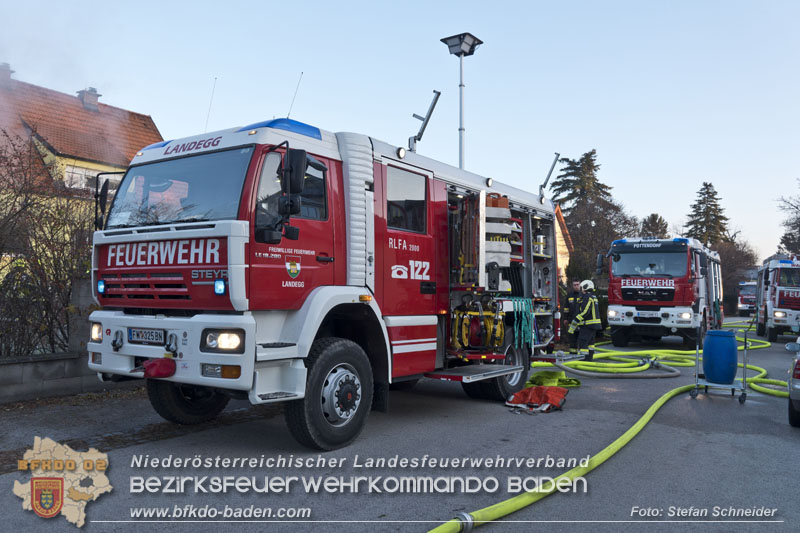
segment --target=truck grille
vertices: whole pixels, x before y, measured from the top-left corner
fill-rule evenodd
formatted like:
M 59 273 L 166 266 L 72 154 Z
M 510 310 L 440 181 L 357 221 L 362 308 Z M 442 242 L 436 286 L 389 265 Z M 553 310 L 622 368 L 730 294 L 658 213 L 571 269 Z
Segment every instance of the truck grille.
M 675 292 L 673 288 L 622 288 L 621 290 L 623 300 L 630 301 L 673 301 Z
M 105 292 L 102 297 L 119 301 L 142 300 L 192 300 L 181 272 L 171 272 L 169 273 L 119 274 L 103 274 L 102 278 L 105 282 Z

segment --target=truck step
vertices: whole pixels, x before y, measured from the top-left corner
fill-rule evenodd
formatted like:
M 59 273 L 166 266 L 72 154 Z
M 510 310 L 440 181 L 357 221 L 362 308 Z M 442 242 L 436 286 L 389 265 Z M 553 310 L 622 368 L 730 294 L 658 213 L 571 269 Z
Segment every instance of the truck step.
M 259 394 L 258 397 L 263 401 L 282 399 L 286 399 L 286 400 L 297 397 L 299 399 L 300 395 L 296 393 L 284 392 L 273 392 L 269 393 Z
M 524 366 L 496 365 L 469 365 L 451 369 L 431 372 L 424 374 L 427 378 L 471 383 L 515 373 L 524 370 Z
M 283 342 L 275 342 L 271 343 L 262 343 L 257 345 L 264 348 L 283 348 L 296 346 L 296 344 L 295 343 Z

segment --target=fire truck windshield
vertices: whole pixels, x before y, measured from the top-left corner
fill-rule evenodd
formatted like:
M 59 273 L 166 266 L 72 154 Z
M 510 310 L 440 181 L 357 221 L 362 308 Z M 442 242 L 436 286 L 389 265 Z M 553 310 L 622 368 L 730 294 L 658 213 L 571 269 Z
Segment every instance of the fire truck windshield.
M 686 275 L 687 263 L 687 254 L 679 252 L 652 252 L 626 253 L 612 254 L 612 275 L 619 277 L 628 276 L 652 276 L 679 277 Z
M 245 147 L 144 164 L 130 168 L 121 182 L 109 212 L 106 229 L 113 228 L 211 220 L 236 219 L 246 173 L 253 151 L 253 147 Z
M 781 268 L 780 270 L 779 281 L 778 285 L 781 287 L 800 287 L 800 269 L 794 268 Z
M 754 296 L 756 293 L 756 286 L 754 285 L 741 285 L 739 288 L 739 294 L 743 296 Z

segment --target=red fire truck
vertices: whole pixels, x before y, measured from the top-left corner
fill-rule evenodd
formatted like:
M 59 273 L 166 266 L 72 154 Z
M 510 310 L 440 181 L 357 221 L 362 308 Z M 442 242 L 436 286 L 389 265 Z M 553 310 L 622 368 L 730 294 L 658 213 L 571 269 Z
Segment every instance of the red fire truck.
M 148 146 L 133 158 L 104 220 L 107 187 L 98 194 L 100 215 L 93 243 L 93 279 L 96 301 L 104 308 L 93 313 L 88 365 L 104 380 L 145 378 L 152 406 L 165 419 L 189 425 L 216 417 L 230 398 L 246 398 L 253 404 L 286 402 L 286 421 L 295 439 L 312 448 L 332 449 L 349 444 L 361 432 L 370 409 L 387 410 L 389 385 L 427 378 L 458 381 L 470 397 L 502 399 L 524 386 L 531 359 L 558 339 L 554 206 L 549 200 L 359 134 L 327 132 L 293 120 L 279 119 Z
M 681 335 L 686 345 L 694 346 L 700 329 L 700 346 L 707 329 L 721 327 L 723 316 L 721 307 L 722 297 L 721 267 L 718 254 L 706 248 L 696 239 L 679 238 L 669 239 L 630 238 L 613 241 L 608 254 L 598 256 L 598 266 L 602 266 L 607 256 L 609 265 L 608 318 L 612 342 L 617 347 L 624 347 L 632 339 L 656 340 L 669 335 Z
M 776 342 L 778 334 L 791 332 L 797 334 L 800 330 L 800 257 L 783 254 L 777 254 L 766 259 L 758 270 L 756 296 L 756 307 L 757 317 L 756 321 L 757 335 L 764 336 L 771 342 Z
M 756 308 L 756 281 L 743 281 L 739 283 L 737 290 L 737 309 L 739 316 L 749 316 Z

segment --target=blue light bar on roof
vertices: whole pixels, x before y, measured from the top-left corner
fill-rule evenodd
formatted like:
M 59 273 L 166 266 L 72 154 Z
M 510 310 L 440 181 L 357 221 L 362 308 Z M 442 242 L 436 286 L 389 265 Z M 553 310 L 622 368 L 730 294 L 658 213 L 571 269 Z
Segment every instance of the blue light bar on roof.
M 264 127 L 289 131 L 321 140 L 321 131 L 317 128 L 313 126 L 286 118 L 281 118 L 252 124 L 239 129 L 237 132 L 247 131 Z
M 686 244 L 688 244 L 688 239 L 686 238 L 675 238 L 674 237 L 673 242 L 680 242 Z
M 145 151 L 147 150 L 159 148 L 165 146 L 171 142 L 173 141 L 171 140 L 166 140 L 168 141 L 164 141 L 157 143 L 155 143 L 141 149 L 140 151 Z
M 793 262 L 790 260 L 781 260 L 778 262 L 785 264 L 790 264 Z
M 619 240 L 615 240 L 612 242 L 612 246 L 614 244 L 619 244 L 626 243 L 627 241 L 627 239 L 617 239 Z

